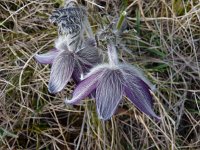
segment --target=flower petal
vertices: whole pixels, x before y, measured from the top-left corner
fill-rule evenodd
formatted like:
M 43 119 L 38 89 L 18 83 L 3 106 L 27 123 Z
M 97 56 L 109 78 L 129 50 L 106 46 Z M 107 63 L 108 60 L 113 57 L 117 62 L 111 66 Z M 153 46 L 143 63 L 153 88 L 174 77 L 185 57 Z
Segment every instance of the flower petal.
M 58 55 L 55 59 L 53 63 L 51 71 L 49 84 L 48 87 L 50 93 L 56 93 L 62 90 L 67 83 L 70 79 L 72 75 L 74 68 L 74 64 L 75 62 L 73 53 L 68 52 L 66 51 L 62 51 L 62 52 L 58 54 Z
M 128 76 L 125 76 L 125 93 L 126 95 L 129 99 L 138 109 L 146 114 L 155 118 L 158 120 L 160 120 L 160 117 L 157 116 L 153 110 L 153 104 L 152 97 L 149 90 L 151 90 L 150 89 L 146 83 L 138 77 L 130 75 L 126 75 Z
M 97 45 L 97 44 L 94 38 L 88 38 L 84 43 L 84 47 L 96 47 Z
M 75 62 L 75 64 L 74 71 L 72 75 L 73 79 L 75 82 L 75 83 L 79 83 L 81 80 L 81 75 L 85 75 L 85 73 L 89 72 L 91 67 L 91 66 L 84 64 L 80 60 L 76 59 Z
M 97 83 L 99 79 L 103 73 L 103 70 L 102 70 L 95 72 L 86 78 L 78 84 L 73 93 L 73 96 L 71 100 L 66 99 L 65 102 L 67 104 L 76 104 L 86 97 L 94 90 L 95 90 L 95 89 L 97 85 Z
M 52 64 L 53 61 L 56 56 L 57 56 L 59 51 L 57 49 L 53 49 L 48 52 L 43 54 L 36 54 L 34 57 L 36 60 L 37 61 L 42 64 Z
M 76 84 L 77 84 L 81 81 L 80 77 L 81 79 L 81 75 L 80 70 L 79 70 L 76 68 L 75 67 L 72 75 L 72 77 L 73 79 Z
M 96 100 L 97 110 L 98 114 L 101 119 L 106 120 L 110 118 L 114 113 L 120 101 L 121 99 L 122 101 L 123 91 L 123 78 L 122 74 L 120 70 L 107 69 L 102 76 L 99 85 L 97 86 L 96 93 Z
M 90 69 L 93 65 L 94 66 L 102 62 L 103 58 L 101 54 L 99 49 L 95 47 L 86 47 L 80 50 L 76 53 L 77 56 L 79 61 L 85 65 L 87 65 Z
M 152 84 L 144 75 L 142 71 L 138 68 L 132 65 L 126 64 L 120 64 L 119 67 L 126 73 L 131 75 L 136 76 L 140 78 L 149 86 L 152 91 L 156 90 L 155 89 L 155 85 Z

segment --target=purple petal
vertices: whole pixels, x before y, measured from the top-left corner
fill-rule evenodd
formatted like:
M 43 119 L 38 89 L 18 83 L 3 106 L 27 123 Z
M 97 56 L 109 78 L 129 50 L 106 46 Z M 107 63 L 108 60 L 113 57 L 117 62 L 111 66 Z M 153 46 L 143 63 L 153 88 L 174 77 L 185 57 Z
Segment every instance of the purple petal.
M 91 66 L 85 64 L 78 59 L 76 59 L 76 63 L 75 68 L 78 73 L 79 73 L 79 77 L 82 73 L 84 76 L 86 72 L 87 73 L 90 71 L 91 67 Z
M 76 104 L 86 97 L 96 88 L 97 84 L 97 83 L 103 72 L 101 71 L 97 71 L 86 78 L 78 84 L 73 93 L 73 96 L 71 100 L 66 99 L 65 102 L 67 104 Z
M 81 74 L 80 70 L 79 70 L 75 68 L 74 69 L 72 76 L 73 79 L 76 84 L 80 83 L 81 79 L 79 78 L 81 78 Z
M 84 46 L 87 47 L 96 47 L 97 45 L 97 44 L 94 38 L 89 38 L 84 42 Z
M 36 60 L 37 61 L 42 64 L 52 64 L 53 61 L 56 56 L 57 56 L 59 51 L 57 49 L 53 49 L 48 52 L 43 54 L 36 54 L 34 57 Z
M 128 74 L 125 78 L 126 82 L 125 83 L 125 93 L 126 95 L 129 99 L 138 109 L 146 114 L 155 118 L 158 120 L 160 120 L 160 117 L 157 116 L 153 110 L 153 104 L 152 97 L 149 90 L 150 90 L 147 84 L 142 80 L 138 77 L 133 76 L 129 75 Z
M 74 71 L 72 75 L 72 77 L 74 81 L 76 84 L 80 83 L 81 79 L 81 75 L 83 75 L 88 72 L 89 72 L 91 67 L 82 63 L 79 61 L 77 61 L 75 66 Z M 94 97 L 95 99 L 96 91 L 97 90 L 93 90 L 89 96 L 88 94 L 88 97 L 93 99 Z
M 78 60 L 76 58 L 75 64 L 74 71 L 72 75 L 72 77 L 76 84 L 77 84 L 81 81 L 80 77 L 81 79 L 81 75 L 83 75 L 88 72 L 89 72 L 89 71 L 91 67 L 84 64 Z
M 87 67 L 91 68 L 91 67 L 96 65 L 102 62 L 103 58 L 101 54 L 99 49 L 95 47 L 86 47 L 82 49 L 77 52 L 76 54 L 79 61 L 80 62 Z
M 150 82 L 144 75 L 142 71 L 138 68 L 132 65 L 124 64 L 120 64 L 119 68 L 120 67 L 126 74 L 128 74 L 139 77 L 141 79 L 149 86 L 152 91 L 155 90 L 155 86 L 151 83 Z
M 97 87 L 96 92 L 96 100 L 97 110 L 98 114 L 101 119 L 106 120 L 110 118 L 114 113 L 120 101 L 121 99 L 122 101 L 123 91 L 123 78 L 122 74 L 120 70 L 115 70 L 107 69 L 102 76 L 99 84 Z
M 58 54 L 58 55 L 53 62 L 52 68 L 51 70 L 50 79 L 48 87 L 50 93 L 56 93 L 62 90 L 66 84 L 67 84 L 71 77 L 74 69 L 74 64 L 75 62 L 73 53 L 65 51 L 62 52 Z

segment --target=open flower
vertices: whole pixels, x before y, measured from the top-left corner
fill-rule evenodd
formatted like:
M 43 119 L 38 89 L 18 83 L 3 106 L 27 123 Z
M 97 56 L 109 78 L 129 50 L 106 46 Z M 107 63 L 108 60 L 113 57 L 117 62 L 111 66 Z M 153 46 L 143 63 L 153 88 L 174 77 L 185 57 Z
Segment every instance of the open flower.
M 61 36 L 55 41 L 55 48 L 48 52 L 44 54 L 37 54 L 36 53 L 35 58 L 39 63 L 46 64 L 52 64 L 51 72 L 48 87 L 49 92 L 52 93 L 56 93 L 62 90 L 68 82 L 70 80 L 71 76 L 77 84 L 80 80 L 80 78 L 81 74 L 85 74 L 90 68 L 99 63 L 103 60 L 98 49 L 95 45 L 95 41 L 93 39 L 89 39 L 83 44 L 83 48 L 79 49 L 80 50 L 73 51 L 68 48 L 66 38 Z
M 155 113 L 152 108 L 153 104 L 152 95 L 151 97 L 150 90 L 152 85 L 143 75 L 138 69 L 130 65 L 118 62 L 118 60 L 115 46 L 112 43 L 108 45 L 109 64 L 100 65 L 92 69 L 77 86 L 73 92 L 73 96 L 71 100 L 66 99 L 65 102 L 67 104 L 76 104 L 80 101 L 86 97 L 92 92 L 96 89 L 96 102 L 97 112 L 100 119 L 106 120 L 110 118 L 115 112 L 118 105 L 122 99 L 124 94 L 140 111 L 141 111 L 148 115 L 157 119 L 158 120 L 160 119 Z
M 48 86 L 49 93 L 56 93 L 62 90 L 71 78 L 72 77 L 77 84 L 80 80 L 81 73 L 82 75 L 89 71 L 89 69 L 101 62 L 102 58 L 100 53 L 93 38 L 93 34 L 87 18 L 86 10 L 82 7 L 79 7 L 76 0 L 66 0 L 65 7 L 55 10 L 52 14 L 50 18 L 51 22 L 58 24 L 59 34 L 59 38 L 55 42 L 55 48 L 45 54 L 35 55 L 35 59 L 40 63 L 45 64 L 52 64 L 50 79 Z M 84 41 L 84 32 L 88 33 L 89 40 Z

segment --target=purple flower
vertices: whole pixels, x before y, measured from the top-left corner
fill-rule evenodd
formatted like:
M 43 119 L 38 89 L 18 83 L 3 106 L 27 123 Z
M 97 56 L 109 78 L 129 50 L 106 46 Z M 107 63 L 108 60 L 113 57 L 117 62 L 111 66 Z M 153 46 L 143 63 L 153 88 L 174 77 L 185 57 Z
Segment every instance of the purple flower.
M 65 102 L 67 104 L 76 104 L 86 97 L 92 92 L 96 89 L 96 102 L 97 112 L 100 119 L 106 120 L 110 118 L 115 112 L 117 107 L 122 99 L 124 94 L 140 111 L 141 111 L 148 115 L 157 119 L 158 120 L 160 119 L 153 110 L 153 101 L 151 96 L 150 91 L 153 86 L 143 75 L 138 69 L 130 65 L 123 63 L 119 63 L 118 60 L 116 50 L 114 45 L 111 42 L 108 46 L 109 64 L 100 65 L 92 69 L 77 86 L 73 92 L 73 96 L 71 100 L 66 99 Z
M 71 78 L 72 77 L 77 84 L 80 80 L 81 73 L 82 75 L 89 71 L 89 69 L 101 62 L 102 58 L 100 53 L 93 38 L 93 34 L 87 18 L 87 14 L 85 9 L 83 7 L 79 7 L 77 2 L 74 0 L 67 0 L 65 3 L 65 7 L 55 10 L 52 14 L 50 18 L 51 22 L 58 24 L 59 33 L 59 37 L 55 42 L 55 48 L 45 54 L 35 55 L 35 59 L 40 63 L 45 64 L 52 64 L 51 72 L 48 87 L 49 93 L 56 93 L 62 90 Z M 86 32 L 89 38 L 86 42 L 84 39 L 84 33 Z
M 83 48 L 80 49 L 75 51 L 68 48 L 67 41 L 66 37 L 60 36 L 55 42 L 55 48 L 48 52 L 44 54 L 37 54 L 36 53 L 35 58 L 39 63 L 46 64 L 52 64 L 51 72 L 48 87 L 49 92 L 52 93 L 56 93 L 62 90 L 68 82 L 72 76 L 76 83 L 79 83 L 81 74 L 85 74 L 90 68 L 99 63 L 103 60 L 98 49 L 95 45 L 95 41 L 93 39 L 89 39 L 83 44 Z

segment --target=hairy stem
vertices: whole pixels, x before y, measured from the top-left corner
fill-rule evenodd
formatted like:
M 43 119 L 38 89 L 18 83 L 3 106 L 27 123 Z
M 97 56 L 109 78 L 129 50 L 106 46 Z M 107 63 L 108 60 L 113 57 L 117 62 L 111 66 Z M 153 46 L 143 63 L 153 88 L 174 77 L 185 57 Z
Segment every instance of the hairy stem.
M 112 41 L 109 41 L 108 45 L 107 46 L 108 50 L 109 64 L 112 66 L 116 66 L 118 63 L 118 54 L 117 56 L 116 48 Z
M 85 24 L 84 25 L 86 30 L 85 30 L 89 38 L 94 38 L 94 35 L 90 24 L 88 20 L 88 18 L 85 19 Z

